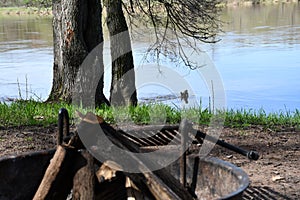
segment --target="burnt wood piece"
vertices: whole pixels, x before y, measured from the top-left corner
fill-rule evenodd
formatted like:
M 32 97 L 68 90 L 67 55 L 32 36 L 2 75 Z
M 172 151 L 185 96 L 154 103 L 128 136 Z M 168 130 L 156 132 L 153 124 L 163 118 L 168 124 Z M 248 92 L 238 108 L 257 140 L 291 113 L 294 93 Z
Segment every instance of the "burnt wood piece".
M 116 176 L 111 178 L 112 179 L 102 181 L 100 185 L 97 181 L 96 183 L 95 192 L 95 200 L 127 200 L 127 192 L 125 186 L 126 179 L 125 175 L 121 172 L 116 172 Z
M 193 198 L 186 189 L 182 186 L 178 180 L 174 177 L 165 169 L 161 169 L 153 172 L 148 169 L 154 164 L 148 160 L 140 160 L 132 154 L 131 156 L 141 168 L 150 172 L 132 173 L 125 173 L 135 184 L 139 188 L 144 192 L 154 196 L 158 199 L 193 199 Z M 139 146 L 132 142 L 124 136 L 124 132 L 121 130 L 117 130 L 112 127 L 108 124 L 104 122 L 100 124 L 101 128 L 105 134 L 111 141 L 113 143 L 120 148 L 128 150 L 136 153 L 140 152 Z M 99 127 L 99 125 L 94 125 L 83 122 L 78 127 L 80 130 L 79 131 L 85 132 L 87 135 L 95 133 Z
M 94 189 L 95 187 L 95 176 L 94 163 L 94 159 L 90 153 L 86 150 L 81 150 L 79 154 L 76 158 L 75 163 L 80 165 L 81 166 L 82 166 L 76 173 L 73 179 L 73 181 L 72 200 L 91 200 L 95 199 Z
M 37 200 L 54 199 L 58 200 L 62 199 L 66 199 L 72 187 L 72 179 L 75 173 L 70 168 L 76 152 L 72 149 L 67 149 L 59 145 L 46 171 L 38 189 L 34 195 L 33 200 Z

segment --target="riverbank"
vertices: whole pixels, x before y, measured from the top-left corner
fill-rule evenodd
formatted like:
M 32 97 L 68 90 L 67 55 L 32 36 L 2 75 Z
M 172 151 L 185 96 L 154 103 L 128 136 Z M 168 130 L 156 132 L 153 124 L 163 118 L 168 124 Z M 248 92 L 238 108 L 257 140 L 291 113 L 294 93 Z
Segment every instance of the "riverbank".
M 50 7 L 45 8 L 41 7 L 40 8 L 36 7 L 29 7 L 21 6 L 19 7 L 0 7 L 0 15 L 5 16 L 22 16 L 26 15 L 43 16 L 52 16 L 52 8 Z
M 204 125 L 208 126 L 215 115 L 207 108 L 191 108 L 184 110 L 180 110 L 175 107 L 162 104 L 141 104 L 135 107 L 111 108 L 113 107 L 103 106 L 92 112 L 104 118 L 107 122 L 112 124 L 125 123 L 133 123 L 141 125 L 150 124 L 176 124 L 180 122 L 182 118 L 187 118 L 195 124 Z M 38 126 L 49 126 L 57 123 L 57 116 L 60 108 L 64 107 L 69 111 L 71 119 L 76 119 L 74 115 L 76 110 L 79 110 L 84 113 L 88 111 L 65 103 L 45 103 L 33 101 L 16 101 L 18 102 L 4 103 L 0 103 L 0 127 L 29 126 L 37 125 Z M 269 129 L 274 131 L 289 130 L 300 130 L 300 110 L 280 112 L 276 113 L 266 113 L 263 109 L 259 110 L 252 110 L 241 109 L 237 110 L 219 111 L 218 117 L 222 116 L 221 123 L 226 127 L 245 129 L 255 126 L 265 130 Z
M 265 5 L 279 4 L 286 3 L 296 3 L 300 1 L 298 0 L 224 0 L 223 3 L 220 3 L 224 6 L 230 7 L 243 6 L 247 6 L 260 5 L 258 4 Z

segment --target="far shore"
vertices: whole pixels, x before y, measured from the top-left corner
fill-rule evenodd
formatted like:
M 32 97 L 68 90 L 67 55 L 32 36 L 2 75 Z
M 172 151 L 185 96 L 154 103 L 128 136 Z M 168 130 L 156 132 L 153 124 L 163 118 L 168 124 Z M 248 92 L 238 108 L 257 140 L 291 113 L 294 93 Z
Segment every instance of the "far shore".
M 47 8 L 42 8 L 30 7 L 26 7 L 20 6 L 22 7 L 0 7 L 0 15 L 5 16 L 22 16 L 26 15 L 41 16 L 52 16 L 52 9 L 51 7 Z
M 272 5 L 288 3 L 296 3 L 300 2 L 300 0 L 227 0 L 226 2 L 222 3 L 221 4 L 226 7 L 231 7 L 246 6 L 263 5 Z
M 52 16 L 52 7 L 46 7 L 48 8 L 42 7 L 30 7 L 22 6 L 8 7 L 2 6 L 0 3 L 0 16 L 22 16 L 26 15 L 43 16 Z M 299 3 L 300 1 L 300 0 L 268 0 L 264 1 L 258 0 L 228 0 L 223 3 L 218 4 L 221 7 L 230 7 L 228 8 L 237 7 L 247 7 L 259 5 L 271 5 L 282 4 L 295 3 Z

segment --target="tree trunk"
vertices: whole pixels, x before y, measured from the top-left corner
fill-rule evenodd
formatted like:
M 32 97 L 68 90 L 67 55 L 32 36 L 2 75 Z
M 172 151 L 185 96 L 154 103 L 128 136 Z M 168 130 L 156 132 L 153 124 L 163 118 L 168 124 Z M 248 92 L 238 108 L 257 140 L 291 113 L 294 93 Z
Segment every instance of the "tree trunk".
M 91 83 L 91 85 L 95 85 L 93 93 L 95 96 L 94 102 L 97 105 L 108 102 L 103 93 L 103 69 L 104 69 L 102 56 L 103 50 L 103 42 L 102 23 L 101 18 L 102 14 L 101 1 L 95 0 L 76 0 L 72 1 L 66 0 L 53 0 L 53 18 L 54 52 L 53 83 L 52 89 L 48 101 L 55 101 L 62 100 L 71 103 L 75 91 L 80 96 L 85 87 L 74 89 L 76 81 L 83 82 L 84 85 L 90 85 L 86 82 L 96 80 L 98 81 L 95 83 Z M 101 55 L 97 61 L 97 65 L 91 66 L 91 73 L 96 71 L 101 74 L 92 74 L 99 77 L 95 79 L 76 77 L 82 63 L 88 55 L 97 45 L 101 45 L 99 49 Z M 82 101 L 86 101 L 83 97 Z
M 131 42 L 128 30 L 128 28 L 122 8 L 122 0 L 105 0 L 105 4 L 107 12 L 107 24 L 110 36 L 110 44 L 112 63 L 112 77 L 110 93 L 110 103 L 115 106 L 130 105 L 137 105 L 137 97 L 135 83 L 134 63 L 133 58 L 131 46 Z

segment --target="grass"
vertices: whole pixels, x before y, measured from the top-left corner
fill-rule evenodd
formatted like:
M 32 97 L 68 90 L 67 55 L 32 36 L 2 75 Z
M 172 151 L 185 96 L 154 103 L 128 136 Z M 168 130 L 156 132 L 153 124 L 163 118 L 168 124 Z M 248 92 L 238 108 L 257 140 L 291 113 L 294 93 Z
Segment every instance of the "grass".
M 47 103 L 43 103 L 29 100 L 27 101 L 21 101 L 9 103 L 0 103 L 0 126 L 10 126 L 33 125 L 42 125 L 46 126 L 48 125 L 57 123 L 57 115 L 60 108 L 64 107 L 71 111 L 72 111 L 72 107 L 67 104 L 63 103 L 57 103 L 53 104 Z
M 295 111 L 283 111 L 275 113 L 271 113 L 267 114 L 263 109 L 257 110 L 259 111 L 253 110 L 239 109 L 241 110 L 231 110 L 226 112 L 226 116 L 225 123 L 226 126 L 235 127 L 249 127 L 254 125 L 258 125 L 266 128 L 283 127 L 295 127 L 298 129 L 300 126 L 300 112 L 297 108 Z
M 185 117 L 197 124 L 204 125 L 208 125 L 214 115 L 208 109 L 198 108 L 192 108 L 182 111 L 167 105 L 159 104 L 150 104 L 148 105 L 142 104 L 135 107 L 113 107 L 103 106 L 95 110 L 96 114 L 101 116 L 109 123 L 116 124 L 124 123 L 147 124 L 176 124 L 180 122 L 181 118 Z M 65 103 L 43 103 L 30 100 L 7 103 L 0 103 L 0 127 L 30 125 L 39 125 L 46 126 L 54 124 L 57 124 L 57 117 L 59 109 L 63 107 L 69 111 L 71 119 L 74 119 L 73 113 L 77 110 L 84 112 L 84 110 Z M 253 126 L 261 126 L 265 128 L 291 127 L 300 128 L 300 112 L 297 108 L 295 111 L 284 111 L 276 113 L 271 113 L 267 114 L 264 110 L 251 110 L 242 109 L 238 110 L 219 111 L 219 113 L 225 116 L 224 121 L 224 126 L 238 128 L 247 128 Z

